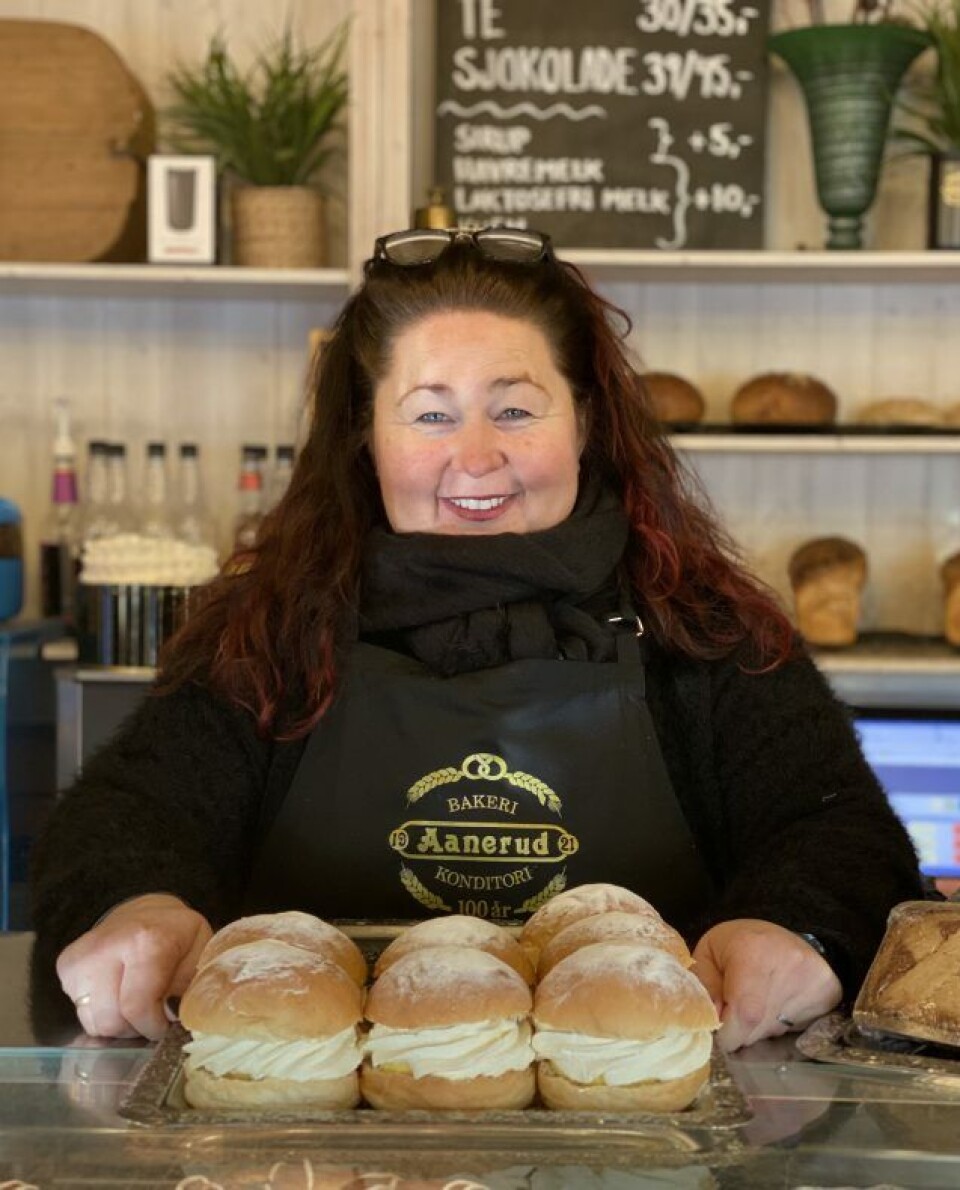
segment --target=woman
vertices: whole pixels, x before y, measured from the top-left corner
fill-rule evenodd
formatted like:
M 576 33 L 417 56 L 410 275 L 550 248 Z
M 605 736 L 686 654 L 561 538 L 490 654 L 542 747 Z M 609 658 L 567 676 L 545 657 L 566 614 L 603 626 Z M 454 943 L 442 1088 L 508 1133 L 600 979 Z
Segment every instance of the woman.
M 675 456 L 655 424 L 615 326 L 615 312 L 534 232 L 492 230 L 478 233 L 404 232 L 382 238 L 322 355 L 312 427 L 287 494 L 248 555 L 234 560 L 166 655 L 157 690 L 64 797 L 35 856 L 36 970 L 56 971 L 88 1033 L 158 1037 L 211 929 L 240 913 L 298 907 L 328 917 L 416 917 L 458 911 L 518 922 L 561 887 L 603 879 L 645 894 L 695 945 L 696 969 L 722 1011 L 722 1040 L 729 1049 L 803 1025 L 856 990 L 894 902 L 921 894 L 915 854 L 860 753 L 846 718 L 768 592 L 739 566 L 714 520 L 685 489 Z

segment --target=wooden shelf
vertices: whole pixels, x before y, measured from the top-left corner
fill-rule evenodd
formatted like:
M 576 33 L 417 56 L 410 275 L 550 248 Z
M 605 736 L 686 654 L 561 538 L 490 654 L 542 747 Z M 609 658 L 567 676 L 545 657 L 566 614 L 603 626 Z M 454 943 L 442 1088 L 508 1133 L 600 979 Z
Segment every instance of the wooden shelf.
M 668 252 L 648 250 L 591 249 L 561 249 L 560 255 L 594 276 L 610 280 L 735 283 L 777 281 L 875 284 L 885 282 L 960 282 L 960 251 L 896 252 L 826 252 L 722 251 Z M 199 296 L 307 298 L 319 289 L 345 295 L 352 281 L 347 268 L 303 269 L 259 269 L 219 266 L 144 264 L 76 264 L 0 262 L 0 293 L 72 294 L 89 292 L 98 296 L 165 295 L 175 290 Z
M 222 266 L 187 266 L 152 264 L 41 264 L 0 262 L 0 295 L 132 297 L 222 298 L 260 300 L 283 299 L 316 300 L 318 293 L 337 301 L 345 297 L 349 286 L 349 275 L 347 269 L 259 269 Z
M 872 435 L 848 434 L 789 434 L 734 432 L 727 434 L 698 434 L 694 432 L 671 435 L 671 441 L 676 450 L 692 453 L 805 454 L 834 455 L 838 454 L 925 455 L 960 453 L 960 426 L 956 434 L 891 433 Z
M 889 252 L 853 251 L 699 251 L 683 252 L 605 249 L 560 249 L 561 257 L 581 267 L 591 276 L 612 280 L 733 283 L 738 282 L 839 282 L 863 284 L 906 282 L 944 283 L 960 281 L 960 251 Z
M 914 638 L 902 633 L 868 634 L 851 648 L 838 650 L 812 649 L 814 660 L 838 695 L 852 706 L 867 708 L 901 707 L 918 710 L 960 710 L 960 649 L 953 648 L 942 639 Z

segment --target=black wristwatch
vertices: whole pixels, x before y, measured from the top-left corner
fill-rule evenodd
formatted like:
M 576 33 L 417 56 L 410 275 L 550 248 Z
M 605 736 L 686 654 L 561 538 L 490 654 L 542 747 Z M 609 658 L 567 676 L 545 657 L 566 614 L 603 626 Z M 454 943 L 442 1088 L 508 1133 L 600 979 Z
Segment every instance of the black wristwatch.
M 796 931 L 794 932 L 809 945 L 822 957 L 829 962 L 825 945 L 817 936 L 811 933 Z

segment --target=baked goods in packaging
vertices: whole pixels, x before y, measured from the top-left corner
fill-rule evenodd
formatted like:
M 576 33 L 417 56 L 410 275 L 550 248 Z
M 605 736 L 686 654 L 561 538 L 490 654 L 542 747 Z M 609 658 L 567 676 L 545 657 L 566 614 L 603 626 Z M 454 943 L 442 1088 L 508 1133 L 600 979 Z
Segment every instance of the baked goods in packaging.
M 470 915 L 451 915 L 423 921 L 405 929 L 389 943 L 376 960 L 373 974 L 378 977 L 403 956 L 414 951 L 452 945 L 473 947 L 491 954 L 507 963 L 531 986 L 534 982 L 533 966 L 519 942 L 504 928 L 491 921 Z
M 185 1097 L 194 1107 L 262 1109 L 266 1107 L 333 1109 L 354 1107 L 359 1101 L 358 1068 L 362 1057 L 359 1038 L 363 992 L 335 961 L 281 941 L 269 939 L 232 946 L 199 969 L 180 1002 L 180 1021 L 193 1035 L 184 1048 Z
M 600 942 L 617 943 L 629 942 L 652 946 L 671 954 L 683 967 L 691 967 L 693 959 L 683 937 L 666 922 L 654 914 L 611 911 L 580 919 L 553 936 L 540 953 L 536 974 L 542 979 L 554 966 L 568 955 L 585 946 Z
M 943 585 L 944 605 L 944 635 L 950 644 L 960 647 L 960 551 L 945 559 L 940 568 L 940 573 Z
M 605 883 L 592 883 L 575 886 L 556 895 L 539 908 L 525 923 L 520 933 L 520 942 L 534 964 L 538 964 L 540 953 L 554 936 L 571 924 L 584 918 L 615 910 L 661 917 L 652 905 L 642 897 L 630 890 L 618 885 Z
M 862 592 L 868 573 L 866 553 L 858 544 L 837 535 L 808 540 L 793 552 L 788 565 L 789 580 L 793 591 L 798 629 L 810 644 L 822 646 L 845 646 L 855 643 L 858 635 Z
M 663 950 L 632 943 L 596 943 L 575 951 L 557 964 L 537 986 L 534 1010 L 534 1048 L 538 1057 L 538 1084 L 543 1101 L 551 1108 L 626 1111 L 679 1111 L 689 1106 L 709 1079 L 713 1032 L 720 1025 L 711 997 L 697 978 Z
M 886 398 L 869 403 L 861 409 L 858 419 L 860 423 L 884 426 L 901 426 L 934 427 L 944 424 L 944 411 L 930 402 L 919 398 Z
M 707 404 L 699 389 L 684 377 L 670 372 L 652 371 L 643 374 L 642 379 L 654 414 L 661 422 L 676 424 L 696 423 L 702 420 Z
M 220 954 L 236 945 L 266 939 L 278 940 L 333 960 L 341 966 L 360 987 L 364 986 L 368 976 L 367 962 L 356 943 L 338 928 L 313 915 L 292 910 L 283 912 L 242 917 L 224 926 L 211 937 L 200 956 L 198 966 L 202 967 Z
M 879 1030 L 953 1046 L 960 1046 L 960 904 L 949 902 L 903 902 L 893 908 L 888 918 L 886 932 L 854 1005 L 852 1017 L 860 1028 Z
M 361 1072 L 361 1086 L 365 1100 L 375 1108 L 449 1110 L 508 1109 L 527 1107 L 536 1092 L 529 1016 L 533 997 L 526 982 L 513 968 L 491 954 L 465 946 L 444 946 L 410 952 L 396 961 L 376 980 L 368 994 L 365 1015 L 372 1024 L 365 1042 L 366 1059 Z
M 766 372 L 758 375 L 745 382 L 734 394 L 730 409 L 732 421 L 738 424 L 824 425 L 835 423 L 838 403 L 835 394 L 824 382 L 809 374 L 788 372 Z

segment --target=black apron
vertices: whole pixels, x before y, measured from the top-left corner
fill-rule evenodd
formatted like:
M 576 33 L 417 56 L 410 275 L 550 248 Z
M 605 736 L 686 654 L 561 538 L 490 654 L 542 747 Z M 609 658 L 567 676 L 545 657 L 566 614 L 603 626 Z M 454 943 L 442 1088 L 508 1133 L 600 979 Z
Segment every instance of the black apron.
M 671 784 L 645 698 L 645 670 L 634 632 L 618 634 L 618 662 L 525 660 L 451 677 L 438 677 L 415 659 L 365 642 L 354 647 L 338 697 L 311 734 L 292 783 L 279 806 L 264 806 L 262 844 L 254 859 L 245 912 L 268 912 L 297 908 L 328 918 L 407 919 L 462 912 L 505 923 L 518 923 L 563 888 L 594 881 L 624 885 L 649 899 L 680 930 L 703 916 L 711 900 L 711 883 Z

